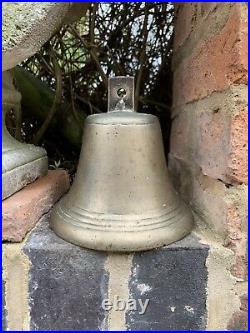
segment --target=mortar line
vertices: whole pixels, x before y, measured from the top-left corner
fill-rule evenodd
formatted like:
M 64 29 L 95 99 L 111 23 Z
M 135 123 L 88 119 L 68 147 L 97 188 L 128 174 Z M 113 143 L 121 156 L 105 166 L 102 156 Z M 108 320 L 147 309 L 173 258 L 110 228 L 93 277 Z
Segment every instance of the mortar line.
M 30 262 L 27 256 L 23 252 L 22 250 L 24 246 L 27 238 L 21 243 L 4 244 L 3 249 L 3 275 L 5 282 L 5 294 L 6 314 L 7 330 L 13 331 L 30 330 L 30 313 L 28 297 L 28 277 L 30 266 Z
M 227 322 L 229 318 L 231 318 L 234 312 L 239 310 L 240 302 L 236 294 L 236 278 L 232 276 L 230 270 L 233 260 L 233 251 L 224 247 L 218 240 L 215 240 L 213 235 L 210 230 L 205 230 L 203 228 L 194 230 L 194 233 L 199 239 L 201 243 L 209 245 L 208 256 L 206 260 L 206 265 L 208 273 L 208 278 L 206 291 L 207 295 L 206 300 L 207 315 L 206 326 L 207 331 L 219 329 L 222 330 L 227 330 Z
M 109 275 L 108 290 L 108 297 L 109 301 L 113 302 L 115 297 L 120 297 L 118 298 L 126 302 L 129 300 L 129 282 L 131 273 L 132 265 L 133 254 L 121 254 L 109 253 L 107 259 L 105 263 L 105 268 Z M 117 311 L 113 306 L 108 313 L 108 330 L 119 330 L 126 331 L 126 309 L 123 311 Z

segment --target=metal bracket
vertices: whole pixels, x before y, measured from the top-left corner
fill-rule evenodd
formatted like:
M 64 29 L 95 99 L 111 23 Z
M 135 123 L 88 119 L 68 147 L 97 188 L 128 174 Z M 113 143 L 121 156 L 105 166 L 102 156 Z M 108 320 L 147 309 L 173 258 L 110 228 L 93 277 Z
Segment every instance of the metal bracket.
M 119 111 L 128 111 L 132 112 L 135 111 L 134 108 L 134 77 L 129 77 L 119 76 L 117 77 L 109 78 L 108 83 L 108 112 Z

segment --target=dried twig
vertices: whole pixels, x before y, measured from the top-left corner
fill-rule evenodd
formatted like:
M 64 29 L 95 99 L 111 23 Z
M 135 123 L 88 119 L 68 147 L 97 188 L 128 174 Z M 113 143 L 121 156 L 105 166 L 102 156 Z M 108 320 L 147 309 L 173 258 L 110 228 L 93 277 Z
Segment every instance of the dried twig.
M 149 32 L 147 28 L 148 20 L 148 10 L 147 3 L 145 3 L 145 13 L 143 25 L 142 30 L 142 34 L 143 38 L 142 47 L 139 58 L 139 62 L 140 66 L 138 72 L 136 83 L 135 94 L 135 110 L 139 109 L 138 108 L 140 92 L 142 75 L 143 73 L 144 65 L 146 57 L 146 45 L 148 37 L 148 34 Z
M 70 86 L 70 92 L 71 100 L 72 112 L 76 120 L 83 129 L 83 125 L 81 120 L 75 108 L 74 98 L 73 89 L 72 81 L 71 76 L 69 76 Z
M 94 61 L 100 74 L 102 78 L 103 83 L 107 89 L 108 83 L 108 81 L 106 75 L 103 70 L 99 61 L 98 57 L 96 53 L 95 48 L 89 46 L 87 42 L 83 39 L 75 28 L 71 25 L 70 28 L 73 33 L 82 43 L 85 48 L 89 50 L 90 54 Z
M 87 105 L 88 105 L 91 111 L 90 115 L 91 114 L 94 112 L 91 110 L 95 110 L 96 113 L 102 113 L 102 111 L 98 108 L 92 104 L 91 104 L 89 100 L 87 100 L 81 96 L 80 96 L 76 94 L 75 95 L 76 99 L 77 99 Z
M 57 110 L 57 108 L 61 101 L 62 91 L 62 79 L 61 70 L 59 66 L 55 56 L 53 52 L 51 52 L 52 59 L 54 66 L 56 81 L 56 88 L 55 97 L 51 108 L 45 120 L 40 128 L 34 137 L 33 142 L 34 144 L 38 144 L 42 138 L 44 134 L 48 128 L 50 123 L 53 118 L 53 117 Z
M 170 112 L 171 111 L 171 107 L 164 103 L 159 102 L 154 100 L 149 99 L 142 96 L 140 96 L 139 101 L 143 103 L 144 104 L 148 105 L 148 104 L 157 106 L 165 110 Z
M 119 3 L 113 2 L 111 3 L 93 3 L 89 12 L 79 21 L 71 25 L 66 25 L 45 44 L 39 53 L 24 62 L 24 66 L 55 90 L 55 67 L 49 53 L 50 45 L 53 49 L 58 63 L 61 69 L 63 82 L 68 83 L 63 86 L 63 96 L 70 101 L 71 115 L 74 119 L 82 114 L 76 110 L 78 105 L 88 114 L 106 111 L 107 77 L 115 75 L 130 75 L 136 77 L 136 96 L 135 101 L 137 110 L 148 112 L 150 105 L 150 112 L 158 114 L 165 111 L 171 103 L 171 96 L 172 76 L 170 66 L 172 50 L 172 37 L 173 5 L 167 2 L 141 3 L 137 2 Z M 34 136 L 27 125 L 28 134 Z

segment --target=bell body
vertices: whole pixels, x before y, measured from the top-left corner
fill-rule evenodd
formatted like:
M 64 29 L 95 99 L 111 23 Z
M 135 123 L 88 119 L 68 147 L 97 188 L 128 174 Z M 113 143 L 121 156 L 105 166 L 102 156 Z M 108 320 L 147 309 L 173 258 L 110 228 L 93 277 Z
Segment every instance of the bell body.
M 152 115 L 121 111 L 104 114 L 92 115 L 86 119 L 85 124 L 82 149 L 76 177 L 69 192 L 55 207 L 51 216 L 51 227 L 59 236 L 72 243 L 92 249 L 123 252 L 145 250 L 163 246 L 180 239 L 190 232 L 192 225 L 192 216 L 190 211 L 180 199 L 171 184 L 168 174 L 164 153 L 160 125 L 158 119 Z

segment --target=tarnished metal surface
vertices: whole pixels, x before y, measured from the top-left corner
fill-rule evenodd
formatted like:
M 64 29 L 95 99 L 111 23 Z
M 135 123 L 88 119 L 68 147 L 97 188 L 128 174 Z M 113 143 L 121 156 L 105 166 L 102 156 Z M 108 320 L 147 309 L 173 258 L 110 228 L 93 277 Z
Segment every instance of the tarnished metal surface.
M 90 115 L 85 122 L 83 144 L 77 174 L 71 189 L 67 195 L 57 204 L 52 213 L 51 220 L 51 227 L 61 237 L 73 243 L 92 249 L 112 251 L 136 251 L 150 249 L 169 244 L 184 237 L 192 228 L 192 216 L 185 204 L 181 202 L 170 181 L 164 155 L 160 125 L 158 119 L 152 115 L 133 112 L 133 83 L 131 78 L 118 78 L 109 79 L 109 112 L 105 114 Z M 115 92 L 120 95 L 114 98 Z

